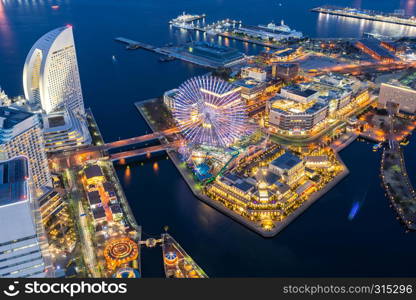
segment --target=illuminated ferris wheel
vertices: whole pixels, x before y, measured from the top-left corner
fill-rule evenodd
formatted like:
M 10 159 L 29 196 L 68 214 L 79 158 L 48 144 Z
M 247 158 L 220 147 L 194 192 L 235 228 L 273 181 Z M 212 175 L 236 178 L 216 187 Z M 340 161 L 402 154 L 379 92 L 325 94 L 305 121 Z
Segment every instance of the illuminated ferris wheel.
M 174 99 L 173 115 L 182 133 L 189 143 L 219 147 L 227 147 L 243 136 L 247 129 L 247 117 L 245 104 L 241 99 L 239 89 L 231 84 L 213 76 L 202 76 L 192 78 L 183 83 L 179 88 L 179 90 Z

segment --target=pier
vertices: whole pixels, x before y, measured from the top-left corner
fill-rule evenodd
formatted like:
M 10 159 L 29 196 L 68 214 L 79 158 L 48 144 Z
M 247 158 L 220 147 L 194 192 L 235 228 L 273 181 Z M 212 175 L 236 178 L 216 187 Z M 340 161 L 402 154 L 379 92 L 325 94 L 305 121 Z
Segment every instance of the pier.
M 204 57 L 192 54 L 186 51 L 186 48 L 192 46 L 192 44 L 189 45 L 165 47 L 159 47 L 122 37 L 118 37 L 113 40 L 127 45 L 127 49 L 135 50 L 136 49 L 142 49 L 153 52 L 157 54 L 164 55 L 197 65 L 203 67 L 214 69 L 224 67 L 231 67 L 241 63 L 245 62 L 245 57 L 238 59 L 233 60 L 229 62 L 224 63 L 220 62 Z
M 310 10 L 314 12 L 327 14 L 354 18 L 366 20 L 376 21 L 393 24 L 411 26 L 416 27 L 416 21 L 405 17 L 375 11 L 345 7 L 327 6 L 323 6 L 321 7 L 317 7 Z
M 381 178 L 388 197 L 401 220 L 409 230 L 416 230 L 416 193 L 408 176 L 405 164 L 403 153 L 397 140 L 395 137 L 394 132 L 395 115 L 398 109 L 396 104 L 389 102 L 387 104 L 387 110 L 389 114 L 389 123 L 388 146 L 385 146 L 382 156 L 381 165 Z
M 412 186 L 406 170 L 403 154 L 400 147 L 388 148 L 386 147 L 383 152 L 381 164 L 381 173 L 382 181 L 388 197 L 401 220 L 408 229 L 412 230 L 416 230 L 416 194 Z
M 124 44 L 127 44 L 127 49 L 132 49 L 130 50 L 138 49 L 142 49 L 160 54 L 165 55 L 169 55 L 169 51 L 165 48 L 162 48 L 156 47 L 152 45 L 137 41 L 122 37 L 118 37 L 114 39 L 114 40 Z

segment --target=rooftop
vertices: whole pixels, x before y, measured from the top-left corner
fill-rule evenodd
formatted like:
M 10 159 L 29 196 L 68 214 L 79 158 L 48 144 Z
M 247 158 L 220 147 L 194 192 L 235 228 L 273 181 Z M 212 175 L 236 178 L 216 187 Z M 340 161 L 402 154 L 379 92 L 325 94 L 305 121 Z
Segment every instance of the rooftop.
M 244 192 L 248 192 L 254 188 L 255 188 L 255 186 L 251 184 L 246 181 L 241 181 L 237 183 L 234 186 Z
M 282 96 L 277 96 L 270 99 L 271 103 L 271 110 L 277 111 L 281 113 L 290 115 L 303 114 L 313 114 L 328 106 L 328 104 L 319 102 L 315 100 L 307 103 L 303 103 L 297 102 L 293 100 L 289 100 L 281 97 Z
M 32 116 L 33 116 L 33 114 L 20 110 L 8 107 L 0 107 L 0 128 L 4 129 L 8 129 L 12 128 L 16 125 Z
M 50 116 L 52 117 L 48 117 L 48 119 L 49 127 L 53 128 L 54 127 L 59 127 L 65 125 L 65 120 L 64 116 Z
M 87 193 L 87 197 L 90 204 L 91 205 L 96 205 L 101 203 L 101 199 L 100 195 L 98 191 L 92 191 Z
M 236 49 L 227 47 L 212 43 L 204 42 L 198 42 L 193 43 L 186 49 L 188 53 L 224 63 L 227 63 L 244 57 L 244 55 Z
M 92 211 L 94 218 L 94 219 L 98 220 L 96 219 L 101 219 L 106 217 L 105 211 L 103 207 L 99 206 L 99 207 L 94 208 Z
M 236 81 L 232 83 L 236 86 L 250 89 L 252 89 L 258 87 L 262 87 L 266 84 L 263 82 L 261 82 L 249 77 L 248 77 Z
M 285 170 L 289 170 L 291 169 L 302 162 L 301 158 L 291 152 L 285 152 L 285 153 L 273 161 L 271 164 L 281 169 Z
M 6 161 L 0 162 L 0 206 L 16 203 L 16 202 L 28 200 L 29 196 L 28 185 L 29 174 L 28 165 L 28 159 L 22 156 L 20 156 Z
M 318 93 L 318 91 L 309 88 L 303 89 L 298 85 L 291 85 L 284 88 L 283 89 L 284 91 L 306 98 Z
M 115 214 L 122 213 L 122 210 L 119 204 L 112 204 L 110 207 L 112 213 Z
M 103 176 L 103 174 L 101 168 L 97 165 L 91 165 L 87 167 L 84 170 L 85 175 L 87 179 L 91 179 L 90 178 Z
M 108 193 L 113 193 L 115 192 L 114 187 L 114 186 L 111 182 L 107 181 L 103 183 L 104 190 Z
M 271 172 L 268 172 L 266 176 L 264 176 L 264 178 L 267 184 L 270 185 L 276 184 L 276 183 L 280 178 L 280 176 L 275 174 Z
M 386 58 L 397 59 L 395 55 L 394 55 L 386 49 L 384 48 L 380 45 L 380 41 L 376 39 L 363 39 L 358 42 L 362 44 L 367 48 L 370 49 L 375 52 L 379 55 Z

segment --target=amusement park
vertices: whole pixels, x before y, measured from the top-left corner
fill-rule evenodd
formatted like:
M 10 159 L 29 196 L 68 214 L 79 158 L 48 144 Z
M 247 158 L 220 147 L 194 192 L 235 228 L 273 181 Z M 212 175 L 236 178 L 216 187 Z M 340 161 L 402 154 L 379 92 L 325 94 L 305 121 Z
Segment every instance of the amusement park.
M 322 140 L 315 141 L 316 148 L 310 143 L 301 143 L 283 144 L 276 141 L 276 134 L 268 120 L 271 113 L 266 110 L 255 115 L 249 115 L 248 102 L 243 96 L 243 91 L 240 85 L 209 75 L 188 79 L 176 89 L 166 92 L 164 98 L 147 103 L 136 103 L 137 107 L 154 131 L 160 131 L 165 124 L 175 124 L 179 132 L 177 138 L 183 140 L 180 147 L 166 151 L 195 195 L 201 200 L 209 204 L 263 236 L 268 237 L 274 236 L 349 172 L 334 149 L 328 146 L 317 146 Z M 325 91 L 316 91 L 307 95 L 298 88 L 299 92 L 293 88 L 287 92 L 298 101 L 318 101 L 317 97 L 325 95 Z M 289 97 L 283 93 L 281 82 L 275 81 L 275 93 L 281 91 L 279 95 Z M 164 112 L 162 121 L 154 111 Z M 317 98 L 304 100 L 312 95 Z M 346 77 L 337 79 L 347 81 Z M 322 127 L 321 121 L 315 122 Z M 161 143 L 167 142 L 161 138 Z M 294 136 L 295 141 L 300 137 Z

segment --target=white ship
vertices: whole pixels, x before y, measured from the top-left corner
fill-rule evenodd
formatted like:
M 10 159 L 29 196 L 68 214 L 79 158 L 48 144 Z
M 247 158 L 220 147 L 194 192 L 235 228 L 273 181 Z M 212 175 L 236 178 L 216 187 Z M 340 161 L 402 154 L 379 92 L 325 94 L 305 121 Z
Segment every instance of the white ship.
M 195 15 L 187 14 L 184 12 L 176 18 L 169 21 L 169 23 L 173 25 L 177 23 L 179 24 L 182 23 L 190 23 L 197 20 L 205 18 L 205 14 L 199 15 Z
M 278 41 L 284 39 L 298 39 L 303 37 L 302 32 L 292 30 L 289 26 L 285 25 L 283 19 L 280 25 L 277 25 L 272 22 L 267 25 L 249 26 L 245 25 L 235 30 L 235 32 L 242 33 L 253 37 L 260 38 L 266 40 L 271 40 Z
M 182 22 L 180 23 L 174 23 L 170 24 L 174 27 L 177 27 L 178 28 L 190 30 L 194 29 L 194 26 L 188 23 Z
M 286 32 L 290 32 L 292 31 L 290 27 L 285 24 L 284 25 L 284 20 L 281 20 L 281 24 L 279 25 L 277 25 L 273 22 L 268 23 L 270 24 L 264 25 L 258 25 L 258 27 L 265 29 L 271 30 L 274 31 Z

